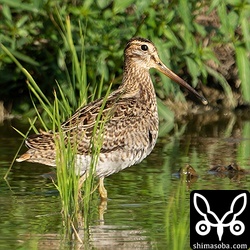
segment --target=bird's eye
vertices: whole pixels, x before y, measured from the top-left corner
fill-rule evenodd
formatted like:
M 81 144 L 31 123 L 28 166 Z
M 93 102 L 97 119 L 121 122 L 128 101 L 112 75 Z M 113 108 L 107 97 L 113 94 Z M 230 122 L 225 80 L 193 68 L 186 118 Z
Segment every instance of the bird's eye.
M 144 51 L 147 51 L 148 50 L 148 46 L 146 45 L 141 45 L 141 49 Z

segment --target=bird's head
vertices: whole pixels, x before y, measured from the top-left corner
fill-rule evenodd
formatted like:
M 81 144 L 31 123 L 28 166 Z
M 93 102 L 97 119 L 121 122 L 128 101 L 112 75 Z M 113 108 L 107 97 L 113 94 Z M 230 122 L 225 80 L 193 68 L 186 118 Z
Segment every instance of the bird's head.
M 156 48 L 154 44 L 150 41 L 146 39 L 138 37 L 130 39 L 126 46 L 124 51 L 125 59 L 125 63 L 131 64 L 136 66 L 137 67 L 143 68 L 149 70 L 150 68 L 154 68 L 158 70 L 180 85 L 181 86 L 185 88 L 190 92 L 194 94 L 198 99 L 200 99 L 203 104 L 206 105 L 208 104 L 207 100 L 193 89 L 190 85 L 169 69 L 160 59 Z

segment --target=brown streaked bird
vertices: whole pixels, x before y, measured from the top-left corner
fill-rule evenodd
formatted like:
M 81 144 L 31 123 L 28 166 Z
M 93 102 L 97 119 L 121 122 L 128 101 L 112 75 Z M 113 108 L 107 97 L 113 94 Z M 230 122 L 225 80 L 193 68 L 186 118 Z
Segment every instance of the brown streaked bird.
M 107 199 L 107 192 L 104 186 L 104 178 L 110 175 L 140 162 L 151 153 L 155 145 L 158 134 L 158 116 L 155 90 L 149 72 L 150 68 L 155 68 L 192 93 L 201 100 L 203 104 L 207 105 L 207 100 L 196 92 L 193 88 L 164 65 L 158 56 L 157 49 L 151 41 L 143 38 L 133 38 L 127 43 L 124 53 L 124 69 L 122 82 L 118 89 L 112 92 L 105 100 L 102 98 L 90 103 L 79 109 L 65 122 L 60 126 L 65 136 L 65 144 L 69 139 L 73 145 L 75 139 L 77 144 L 76 165 L 76 170 L 82 176 L 86 175 L 90 166 L 91 156 L 91 151 L 90 147 L 92 134 L 97 118 L 99 112 L 103 107 L 102 116 L 106 121 L 103 132 L 103 142 L 96 168 L 96 175 L 99 179 L 99 189 L 100 195 L 103 199 Z M 40 163 L 52 166 L 56 166 L 55 134 L 50 133 L 41 133 L 27 138 L 26 144 L 28 151 L 17 159 L 18 162 L 26 161 Z M 104 100 L 106 102 L 103 109 Z

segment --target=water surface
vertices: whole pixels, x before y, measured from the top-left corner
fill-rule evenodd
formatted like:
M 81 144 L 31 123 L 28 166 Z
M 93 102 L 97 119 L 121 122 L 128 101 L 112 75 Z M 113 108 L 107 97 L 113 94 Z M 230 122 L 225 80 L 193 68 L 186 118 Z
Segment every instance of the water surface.
M 226 166 L 232 163 L 236 163 L 246 170 L 250 171 L 250 122 L 234 115 L 223 114 L 216 119 L 210 115 L 193 117 L 185 122 L 176 124 L 174 129 L 168 134 L 162 133 L 153 152 L 142 163 L 111 176 L 105 180 L 105 185 L 108 191 L 108 199 L 107 204 L 101 205 L 97 191 L 94 196 L 94 200 L 91 208 L 90 237 L 83 247 L 76 241 L 67 241 L 64 234 L 62 218 L 60 211 L 61 207 L 60 198 L 54 184 L 48 179 L 42 178 L 43 173 L 53 172 L 53 168 L 37 164 L 27 163 L 15 163 L 11 169 L 7 179 L 3 179 L 22 141 L 21 136 L 12 129 L 11 125 L 26 133 L 28 125 L 19 120 L 14 119 L 0 124 L 0 179 L 0 212 L 1 216 L 0 225 L 0 249 L 86 249 L 86 245 L 91 249 L 166 249 L 171 239 L 167 238 L 167 211 L 170 199 L 176 196 L 176 191 L 181 181 L 176 173 L 182 167 L 189 163 L 198 173 L 198 178 L 192 183 L 185 183 L 186 193 L 186 199 L 189 200 L 189 192 L 194 189 L 250 189 L 250 183 L 249 174 L 236 174 L 232 176 L 227 173 L 214 174 L 207 172 L 211 166 Z M 99 221 L 100 211 L 104 213 L 104 221 Z M 26 151 L 23 146 L 22 152 Z

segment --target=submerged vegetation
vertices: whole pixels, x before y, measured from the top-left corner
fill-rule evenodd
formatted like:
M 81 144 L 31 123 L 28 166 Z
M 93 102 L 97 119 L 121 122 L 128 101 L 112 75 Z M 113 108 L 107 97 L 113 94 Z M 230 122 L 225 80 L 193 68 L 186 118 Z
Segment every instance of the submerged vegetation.
M 182 180 L 174 191 L 174 194 L 170 196 L 166 210 L 165 220 L 166 222 L 166 235 L 167 249 L 171 249 L 175 250 L 182 249 L 187 249 L 188 247 L 189 241 L 188 241 L 190 225 L 189 206 L 187 196 L 188 194 L 186 186 L 186 180 Z

